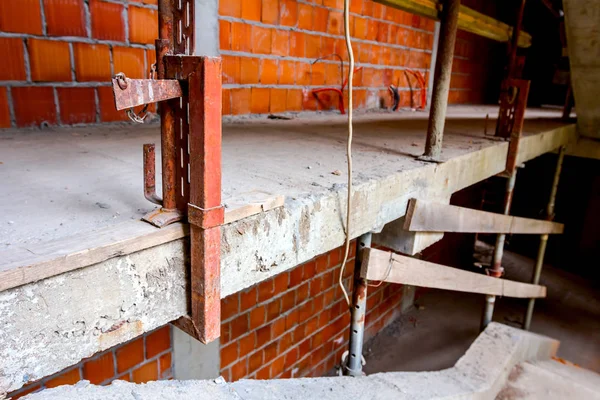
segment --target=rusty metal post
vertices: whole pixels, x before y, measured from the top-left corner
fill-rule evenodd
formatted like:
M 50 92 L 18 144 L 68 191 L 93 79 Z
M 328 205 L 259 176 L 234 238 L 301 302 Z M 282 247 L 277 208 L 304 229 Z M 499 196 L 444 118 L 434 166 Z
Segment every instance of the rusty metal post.
M 510 44 L 509 58 L 507 66 L 506 74 L 505 78 L 515 77 L 515 70 L 517 58 L 518 45 L 518 41 L 520 33 L 522 29 L 522 24 L 525 6 L 526 0 L 521 0 L 517 13 L 516 21 L 513 29 Z
M 563 145 L 559 150 L 558 158 L 552 187 L 550 197 L 546 209 L 546 219 L 551 222 L 554 218 L 555 201 L 566 148 Z M 548 239 L 548 233 L 540 236 L 540 243 L 538 249 L 534 271 L 532 277 L 532 283 L 537 285 L 539 282 L 544 261 L 546 247 Z M 523 326 L 524 330 L 529 330 L 530 328 L 535 301 L 535 299 L 529 299 L 528 305 L 525 316 Z
M 155 181 L 155 144 L 144 144 L 143 147 L 144 180 L 144 194 L 146 199 L 155 204 L 162 205 L 162 199 L 156 194 Z
M 496 240 L 494 252 L 492 260 L 492 267 L 489 271 L 489 275 L 498 278 L 502 276 L 503 272 L 502 263 L 503 253 L 506 235 L 504 234 L 498 234 Z M 509 215 L 516 181 L 517 169 L 515 168 L 511 173 L 507 181 L 506 192 L 504 202 L 504 215 Z M 486 295 L 486 301 L 481 323 L 481 330 L 483 331 L 492 320 L 496 296 L 490 295 Z
M 460 6 L 460 0 L 446 0 L 441 14 L 441 26 L 439 42 L 434 75 L 434 81 L 426 142 L 424 155 L 420 158 L 427 160 L 437 161 L 441 154 L 450 83 L 458 23 L 458 19 Z
M 367 291 L 367 280 L 360 276 L 363 249 L 371 247 L 372 237 L 372 233 L 368 233 L 361 236 L 358 241 L 355 258 L 353 294 L 353 301 L 351 311 L 352 317 L 351 322 L 349 342 L 349 352 L 346 364 L 344 367 L 344 375 L 357 377 L 363 375 L 362 368 L 362 361 L 363 357 L 362 353 L 364 337 Z

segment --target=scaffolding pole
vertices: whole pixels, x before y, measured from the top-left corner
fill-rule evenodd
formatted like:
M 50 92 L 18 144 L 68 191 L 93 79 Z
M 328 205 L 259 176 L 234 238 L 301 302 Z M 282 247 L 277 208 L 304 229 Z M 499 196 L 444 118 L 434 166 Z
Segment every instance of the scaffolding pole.
M 556 168 L 552 188 L 546 210 L 546 217 L 548 221 L 554 220 L 554 215 L 555 201 L 564 159 L 565 151 L 565 146 L 562 146 L 559 150 Z M 543 265 L 548 238 L 548 234 L 543 234 L 540 238 L 540 243 L 538 249 L 534 271 L 531 282 L 538 285 L 540 278 Z M 529 299 L 528 305 L 524 320 L 523 328 L 526 330 L 530 330 L 533 311 L 535 303 L 535 299 Z

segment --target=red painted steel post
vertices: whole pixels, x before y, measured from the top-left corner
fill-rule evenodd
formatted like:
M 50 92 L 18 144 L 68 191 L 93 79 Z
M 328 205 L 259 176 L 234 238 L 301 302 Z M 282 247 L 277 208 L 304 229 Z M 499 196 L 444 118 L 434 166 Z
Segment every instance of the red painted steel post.
M 189 76 L 190 177 L 190 198 L 189 212 L 190 216 L 200 208 L 203 215 L 202 224 L 192 223 L 190 228 L 191 232 L 191 317 L 198 330 L 199 339 L 206 344 L 220 336 L 220 278 L 221 226 L 224 217 L 221 197 L 221 58 L 203 57 L 199 70 Z

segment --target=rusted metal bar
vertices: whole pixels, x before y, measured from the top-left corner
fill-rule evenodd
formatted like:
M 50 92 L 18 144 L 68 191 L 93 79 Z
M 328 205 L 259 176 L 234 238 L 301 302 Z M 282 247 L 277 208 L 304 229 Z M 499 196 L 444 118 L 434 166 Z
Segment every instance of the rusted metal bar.
M 190 181 L 188 216 L 190 224 L 191 248 L 191 322 L 186 317 L 177 325 L 182 327 L 194 327 L 194 332 L 190 332 L 199 340 L 205 343 L 211 342 L 220 336 L 220 253 L 221 233 L 220 226 L 224 220 L 224 210 L 221 204 L 221 59 L 213 57 L 172 56 L 167 59 L 167 69 L 171 68 L 177 77 L 187 76 L 188 82 L 189 111 Z
M 552 187 L 548 203 L 546 209 L 546 217 L 548 221 L 552 221 L 554 218 L 554 214 L 555 202 L 566 149 L 563 145 L 559 150 L 559 152 Z M 548 234 L 541 235 L 534 270 L 532 277 L 532 283 L 537 284 L 539 283 L 545 256 L 545 252 L 548 239 Z M 529 299 L 528 305 L 525 316 L 523 327 L 526 331 L 530 329 L 533 311 L 535 303 L 535 299 Z
M 515 77 L 515 70 L 517 62 L 518 41 L 521 33 L 522 28 L 522 24 L 526 0 L 521 0 L 517 11 L 516 20 L 515 24 L 512 31 L 509 52 L 509 58 L 507 66 L 506 77 L 507 78 Z
M 146 199 L 153 203 L 158 205 L 162 205 L 162 199 L 156 194 L 155 171 L 155 144 L 144 144 L 143 147 L 144 180 L 144 194 Z
M 348 357 L 344 363 L 343 374 L 350 376 L 362 376 L 363 345 L 366 313 L 367 285 L 367 280 L 361 277 L 361 266 L 363 249 L 371 247 L 372 237 L 372 233 L 368 233 L 361 236 L 358 241 L 355 258 L 353 293 L 353 304 L 351 308 L 351 312 L 352 316 L 350 329 Z
M 505 173 L 508 177 L 504 202 L 504 208 L 503 213 L 509 216 L 513 196 L 517 173 L 517 161 L 518 151 L 523 129 L 525 112 L 527 105 L 528 96 L 530 85 L 530 81 L 510 78 L 505 80 L 507 87 L 512 93 L 511 97 L 506 96 L 501 103 L 496 134 L 500 132 L 502 137 L 510 138 L 509 146 L 507 156 Z M 492 265 L 488 272 L 490 276 L 500 278 L 503 274 L 502 261 L 506 235 L 504 234 L 498 234 L 496 240 L 492 261 Z M 492 320 L 495 302 L 495 296 L 487 295 L 481 322 L 481 330 L 485 329 Z
M 112 79 L 116 109 L 120 110 L 132 108 L 141 105 L 158 102 L 175 98 L 181 97 L 182 93 L 179 81 L 162 79 L 158 80 L 148 79 L 132 79 L 122 76 L 118 76 Z
M 421 159 L 437 161 L 441 154 L 449 90 L 456 36 L 458 25 L 458 20 L 460 5 L 460 0 L 446 0 L 441 15 L 441 23 L 440 40 L 438 48 L 431 105 L 425 150 Z

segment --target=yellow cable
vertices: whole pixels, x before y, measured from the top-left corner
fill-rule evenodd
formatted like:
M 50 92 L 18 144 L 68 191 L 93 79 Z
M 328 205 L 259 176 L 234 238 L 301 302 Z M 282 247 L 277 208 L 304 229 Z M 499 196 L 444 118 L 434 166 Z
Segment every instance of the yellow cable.
M 346 45 L 349 57 L 348 95 L 348 127 L 347 150 L 348 174 L 348 179 L 347 198 L 345 244 L 344 256 L 341 267 L 339 278 L 339 284 L 348 305 L 352 306 L 349 297 L 343 283 L 343 276 L 346 264 L 349 256 L 350 240 L 350 228 L 352 185 L 352 147 L 353 127 L 352 123 L 353 109 L 353 87 L 354 59 L 350 35 L 349 22 L 349 0 L 344 0 L 344 30 Z

